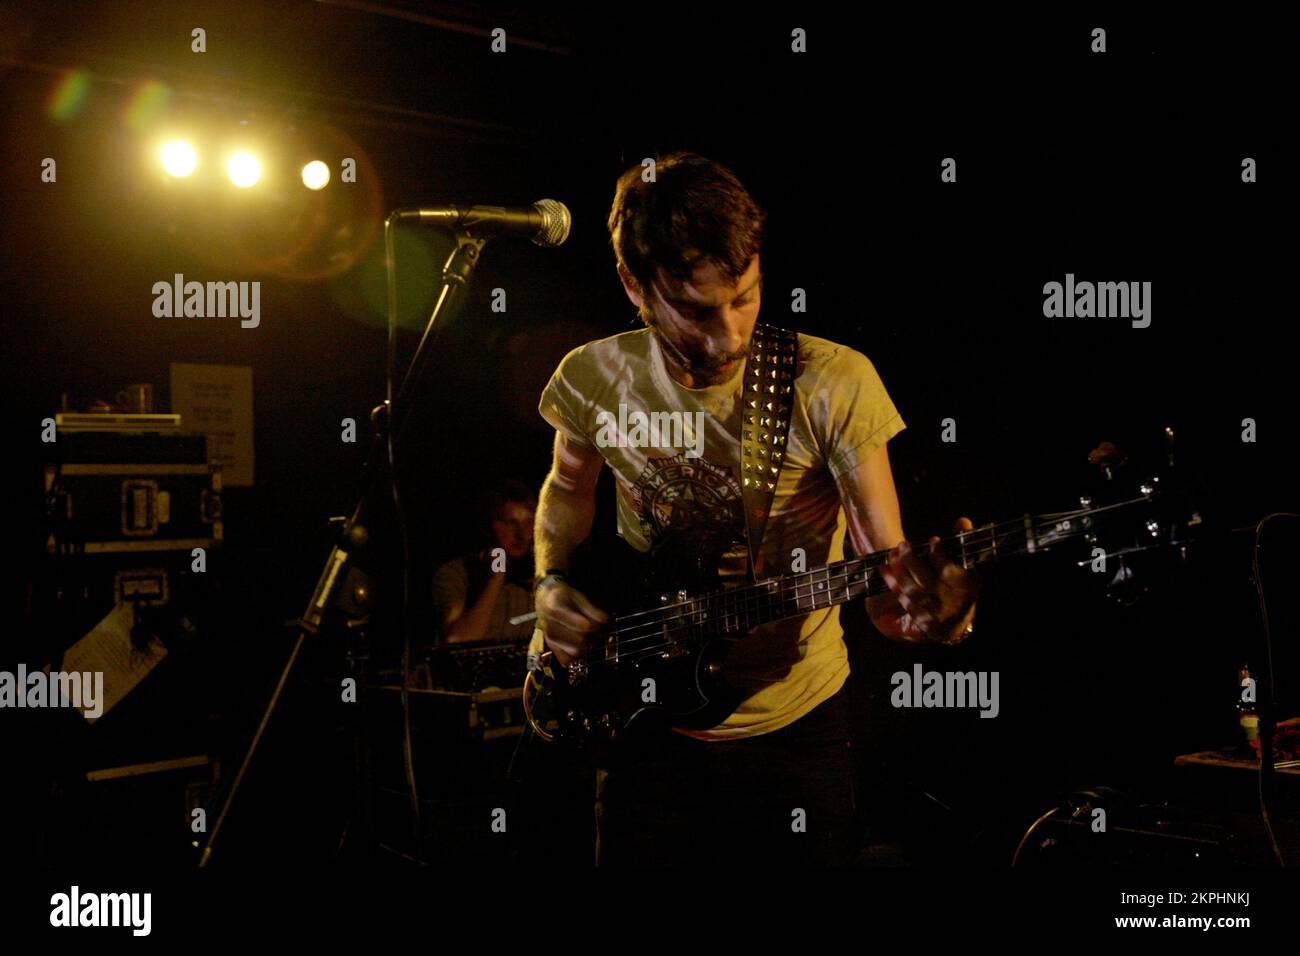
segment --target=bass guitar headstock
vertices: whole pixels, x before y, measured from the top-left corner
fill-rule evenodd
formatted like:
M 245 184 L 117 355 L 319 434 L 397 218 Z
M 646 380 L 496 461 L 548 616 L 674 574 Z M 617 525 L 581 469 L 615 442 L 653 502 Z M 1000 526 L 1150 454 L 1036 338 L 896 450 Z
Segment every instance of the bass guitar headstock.
M 1082 528 L 1088 553 L 1077 562 L 1104 576 L 1107 596 L 1123 605 L 1133 604 L 1149 591 L 1153 584 L 1168 576 L 1169 570 L 1185 562 L 1204 522 L 1192 486 L 1176 468 L 1173 428 L 1165 427 L 1158 461 L 1146 471 L 1137 472 L 1127 452 L 1112 443 L 1102 442 L 1088 454 L 1088 462 L 1097 470 L 1091 491 L 1080 497 L 1081 510 L 1073 517 Z

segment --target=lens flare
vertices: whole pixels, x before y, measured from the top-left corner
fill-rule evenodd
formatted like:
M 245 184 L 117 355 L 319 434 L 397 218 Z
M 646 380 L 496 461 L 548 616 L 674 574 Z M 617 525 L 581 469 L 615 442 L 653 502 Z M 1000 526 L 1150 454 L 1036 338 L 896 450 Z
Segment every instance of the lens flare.
M 70 70 L 65 72 L 47 100 L 47 115 L 56 122 L 64 122 L 75 116 L 85 104 L 91 85 L 89 75 L 83 70 Z
M 148 80 L 139 85 L 133 93 L 123 113 L 124 122 L 128 128 L 139 131 L 149 128 L 165 112 L 171 97 L 171 90 L 164 84 L 155 80 Z

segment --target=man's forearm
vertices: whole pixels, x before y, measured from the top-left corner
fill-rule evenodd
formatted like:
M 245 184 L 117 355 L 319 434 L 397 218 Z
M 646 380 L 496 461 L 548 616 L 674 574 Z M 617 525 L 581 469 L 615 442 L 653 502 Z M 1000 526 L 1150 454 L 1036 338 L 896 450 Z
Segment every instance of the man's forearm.
M 565 490 L 549 477 L 541 489 L 536 515 L 535 534 L 535 546 L 536 565 L 539 574 L 551 569 L 569 570 L 573 549 L 589 535 L 594 518 L 595 502 L 592 496 Z

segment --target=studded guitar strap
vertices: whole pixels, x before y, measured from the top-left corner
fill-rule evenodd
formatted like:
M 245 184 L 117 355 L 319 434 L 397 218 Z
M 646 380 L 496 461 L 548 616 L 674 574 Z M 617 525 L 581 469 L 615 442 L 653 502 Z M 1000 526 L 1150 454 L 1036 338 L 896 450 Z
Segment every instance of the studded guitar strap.
M 797 355 L 797 332 L 760 324 L 755 327 L 742 385 L 741 463 L 742 493 L 745 510 L 751 580 L 756 579 L 763 535 L 772 504 L 782 463 L 785 455 L 793 403 Z

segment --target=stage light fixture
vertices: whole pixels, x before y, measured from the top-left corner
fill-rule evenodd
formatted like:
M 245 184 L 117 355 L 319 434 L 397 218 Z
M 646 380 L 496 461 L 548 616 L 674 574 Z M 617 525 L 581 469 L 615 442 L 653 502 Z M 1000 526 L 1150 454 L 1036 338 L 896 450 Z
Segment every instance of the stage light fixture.
M 248 188 L 256 184 L 261 179 L 261 166 L 257 159 L 250 153 L 242 151 L 231 155 L 227 162 L 227 173 L 232 183 L 238 188 Z
M 167 173 L 175 177 L 184 177 L 190 175 L 197 166 L 197 156 L 193 147 L 187 142 L 180 140 L 173 140 L 163 145 L 161 149 L 161 159 L 163 167 Z
M 315 190 L 321 189 L 329 182 L 330 176 L 329 167 L 322 161 L 316 160 L 308 163 L 302 168 L 302 179 L 305 186 L 310 189 Z

